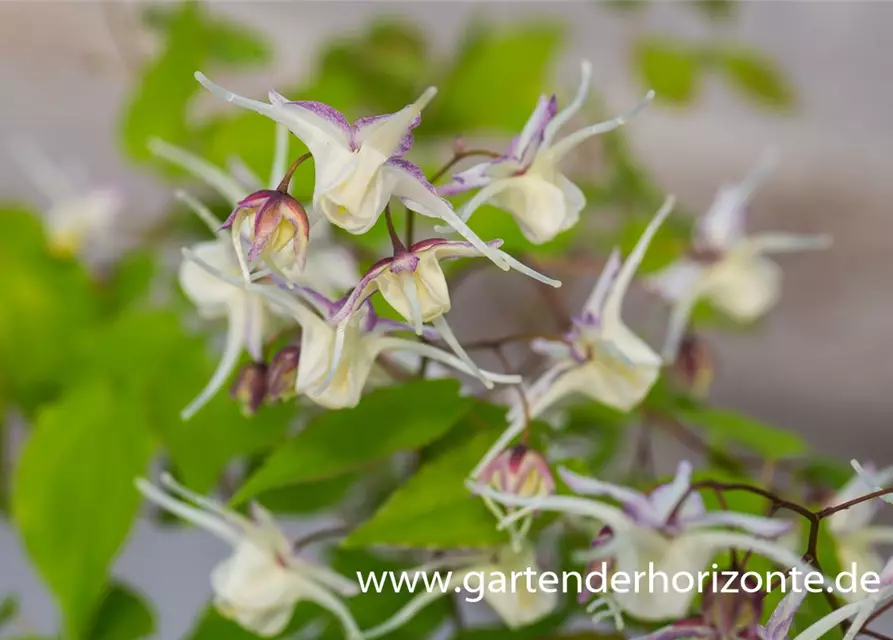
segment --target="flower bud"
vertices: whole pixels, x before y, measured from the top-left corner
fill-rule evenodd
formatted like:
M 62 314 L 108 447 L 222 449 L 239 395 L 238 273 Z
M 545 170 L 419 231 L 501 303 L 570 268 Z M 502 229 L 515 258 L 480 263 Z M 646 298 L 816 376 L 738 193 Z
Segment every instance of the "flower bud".
M 265 399 L 267 386 L 266 382 L 267 366 L 261 362 L 253 362 L 242 367 L 230 390 L 230 396 L 241 402 L 243 415 L 253 416 Z
M 220 228 L 231 229 L 235 236 L 241 231 L 242 221 L 249 219 L 251 243 L 247 256 L 250 263 L 262 256 L 269 258 L 276 256 L 292 243 L 293 258 L 290 263 L 304 264 L 307 244 L 309 239 L 309 223 L 305 209 L 297 200 L 287 193 L 279 190 L 262 190 L 251 194 L 237 204 L 236 208 Z
M 296 389 L 297 372 L 300 356 L 300 347 L 292 345 L 279 350 L 273 357 L 268 368 L 266 377 L 268 398 L 272 401 L 281 401 L 290 399 L 296 395 Z
M 480 478 L 482 482 L 490 485 L 502 492 L 527 497 L 544 497 L 554 493 L 556 486 L 554 477 L 544 457 L 539 453 L 523 444 L 518 444 L 502 452 L 482 470 Z
M 698 398 L 704 398 L 708 394 L 714 378 L 714 365 L 711 352 L 703 340 L 692 334 L 687 334 L 681 341 L 677 356 L 672 368 L 674 376 L 679 384 L 692 395 Z

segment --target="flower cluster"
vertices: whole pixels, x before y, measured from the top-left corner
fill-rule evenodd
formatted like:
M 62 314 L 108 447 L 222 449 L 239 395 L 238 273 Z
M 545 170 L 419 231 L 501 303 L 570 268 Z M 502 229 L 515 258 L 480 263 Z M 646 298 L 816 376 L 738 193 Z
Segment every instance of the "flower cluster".
M 649 247 L 676 202 L 667 196 L 627 256 L 614 249 L 586 301 L 562 336 L 533 338 L 529 345 L 546 363 L 528 384 L 513 372 L 491 373 L 475 363 L 445 320 L 453 301 L 442 261 L 481 257 L 555 288 L 561 285 L 503 251 L 501 239 L 481 239 L 467 223 L 485 202 L 508 211 L 531 244 L 545 243 L 576 225 L 586 204 L 582 190 L 560 171 L 560 162 L 585 139 L 621 127 L 651 102 L 652 92 L 626 115 L 558 136 L 582 110 L 588 92 L 590 66 L 583 63 L 581 84 L 569 106 L 560 110 L 556 96 L 541 96 L 527 124 L 504 153 L 483 152 L 489 159 L 455 174 L 447 185 L 436 187 L 408 157 L 424 110 L 437 94 L 433 87 L 398 112 L 351 121 L 332 106 L 312 101 L 292 101 L 272 91 L 267 102 L 239 96 L 196 74 L 199 83 L 224 100 L 274 120 L 277 130 L 270 177 L 265 185 L 243 170 L 227 172 L 158 139 L 150 143 L 153 152 L 213 186 L 231 205 L 231 214 L 222 223 L 199 201 L 184 192 L 177 194 L 209 227 L 215 238 L 185 249 L 180 286 L 204 319 L 226 319 L 228 330 L 219 367 L 182 417 L 190 418 L 232 379 L 246 350 L 250 359 L 232 382 L 231 392 L 249 415 L 265 402 L 298 401 L 333 410 L 357 405 L 369 387 L 424 374 L 429 360 L 428 376 L 464 374 L 490 390 L 495 384 L 512 385 L 504 432 L 470 473 L 469 490 L 483 500 L 506 536 L 504 545 L 478 553 L 449 549 L 417 571 L 453 570 L 449 593 L 471 574 L 537 567 L 534 520 L 539 513 L 554 512 L 591 532 L 592 546 L 578 558 L 591 567 L 632 575 L 651 565 L 665 573 L 699 572 L 724 550 L 758 554 L 787 569 L 811 570 L 808 560 L 789 549 L 790 520 L 706 508 L 689 462 L 681 463 L 673 480 L 646 492 L 560 469 L 556 481 L 547 456 L 530 447 L 530 422 L 579 397 L 625 413 L 640 407 L 668 364 L 694 392 L 704 391 L 710 368 L 697 337 L 687 334 L 691 308 L 703 298 L 736 320 L 749 321 L 765 313 L 779 297 L 780 271 L 764 254 L 827 246 L 827 238 L 771 234 L 744 235 L 746 203 L 769 169 L 765 161 L 738 186 L 721 188 L 714 204 L 697 223 L 688 255 L 647 280 L 647 287 L 673 303 L 664 349 L 656 350 L 624 324 L 623 302 Z M 166 477 L 167 493 L 141 480 L 138 487 L 152 501 L 230 542 L 235 552 L 213 572 L 212 582 L 219 611 L 260 636 L 279 635 L 299 600 L 312 600 L 337 615 L 348 638 L 385 638 L 441 593 L 424 593 L 377 627 L 361 632 L 341 598 L 356 594 L 355 585 L 329 570 L 303 560 L 260 506 L 247 518 L 188 492 Z M 588 604 L 591 613 L 604 606 L 620 628 L 625 615 L 644 622 L 676 621 L 653 637 L 786 638 L 799 599 L 787 597 L 766 625 L 759 625 L 760 601 L 731 601 L 712 593 L 696 620 L 688 616 L 696 592 L 642 593 L 608 593 Z M 887 528 L 864 528 L 874 511 L 864 502 L 855 511 L 838 510 L 829 521 L 842 559 L 880 568 L 870 545 L 891 539 Z M 523 591 L 482 596 L 509 628 L 531 624 L 556 610 L 560 601 L 554 594 Z M 357 257 L 335 241 L 336 233 L 365 234 L 382 218 L 387 228 L 392 250 L 361 273 Z M 438 232 L 459 234 L 461 238 L 400 239 L 390 209 L 399 202 L 412 214 L 435 219 Z M 860 597 L 815 626 L 820 632 L 854 616 L 853 629 L 861 626 L 883 597 L 872 595 L 868 606 Z M 291 194 L 292 175 L 312 160 L 315 172 L 312 198 L 304 204 Z M 288 164 L 289 134 L 298 138 L 310 151 Z M 376 293 L 401 319 L 385 319 L 372 307 Z M 268 345 L 285 334 L 294 339 L 267 358 Z M 855 484 L 843 489 L 835 504 L 860 493 Z M 447 198 L 474 191 L 458 210 Z M 870 479 L 873 487 L 891 480 L 886 470 Z M 801 638 L 819 637 L 808 629 Z

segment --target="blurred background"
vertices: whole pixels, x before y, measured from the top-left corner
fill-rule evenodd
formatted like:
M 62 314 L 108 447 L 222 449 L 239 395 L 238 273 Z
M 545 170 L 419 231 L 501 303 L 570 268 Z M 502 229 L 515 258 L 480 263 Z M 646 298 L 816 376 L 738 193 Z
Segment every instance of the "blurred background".
M 893 143 L 891 82 L 893 4 L 878 2 L 707 2 L 401 2 L 204 2 L 205 50 L 192 50 L 181 42 L 201 39 L 180 33 L 176 5 L 129 2 L 0 2 L 0 140 L 12 142 L 24 137 L 95 184 L 120 187 L 127 205 L 119 227 L 110 228 L 102 244 L 126 250 L 165 223 L 172 201 L 169 177 L 148 162 L 139 142 L 153 131 L 184 145 L 192 134 L 162 124 L 166 118 L 189 124 L 231 109 L 196 91 L 191 75 L 197 64 L 223 86 L 260 99 L 273 86 L 289 97 L 329 100 L 349 113 L 353 105 L 395 110 L 413 98 L 420 83 L 439 82 L 445 107 L 431 116 L 433 131 L 466 127 L 473 138 L 501 140 L 527 117 L 540 90 L 554 90 L 566 98 L 577 84 L 581 57 L 593 61 L 595 105 L 609 115 L 625 111 L 652 86 L 662 99 L 624 130 L 629 154 L 659 192 L 677 194 L 685 212 L 703 212 L 720 184 L 740 180 L 767 146 L 779 149 L 782 163 L 754 201 L 750 228 L 833 234 L 831 251 L 782 257 L 786 289 L 780 306 L 752 333 L 707 332 L 717 365 L 715 401 L 799 432 L 819 451 L 844 458 L 893 460 L 893 441 L 886 435 L 893 408 L 893 341 L 889 334 L 893 194 Z M 207 574 L 222 552 L 219 545 L 195 531 L 161 531 L 141 522 L 115 570 L 152 599 L 160 615 L 159 639 L 179 638 L 208 597 Z M 0 594 L 14 590 L 21 594 L 23 615 L 37 631 L 48 632 L 56 625 L 51 601 L 24 557 L 15 534 L 0 519 Z M 474 339 L 510 333 L 501 327 L 529 328 L 542 322 L 503 291 L 477 300 L 474 316 L 456 319 L 460 337 Z M 269 146 L 271 129 L 232 126 L 216 123 L 204 150 L 219 159 L 238 149 L 250 166 Z M 45 195 L 28 183 L 7 148 L 0 152 L 0 198 L 45 207 Z M 571 161 L 570 175 L 598 171 L 607 152 L 590 144 Z M 656 337 L 664 320 L 660 308 L 641 303 L 648 317 L 637 323 Z M 145 67 L 162 76 L 167 64 L 181 79 L 159 93 Z M 592 282 L 583 277 L 561 292 L 573 305 Z M 176 95 L 196 96 L 185 113 Z M 15 437 L 10 436 L 4 456 L 15 458 Z M 146 106 L 138 121 L 131 106 L 140 99 Z M 175 46 L 181 47 L 163 65 L 157 62 Z

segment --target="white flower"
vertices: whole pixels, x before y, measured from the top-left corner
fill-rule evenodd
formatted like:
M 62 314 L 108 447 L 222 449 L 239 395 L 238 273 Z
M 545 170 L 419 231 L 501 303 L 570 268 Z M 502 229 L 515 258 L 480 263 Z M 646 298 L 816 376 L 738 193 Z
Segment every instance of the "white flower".
M 659 487 L 647 495 L 625 487 L 581 476 L 564 469 L 559 474 L 574 492 L 598 499 L 563 496 L 532 498 L 498 492 L 479 484 L 470 485 L 474 492 L 508 506 L 524 507 L 592 518 L 610 529 L 610 536 L 601 544 L 581 555 L 581 559 L 609 561 L 612 570 L 633 577 L 637 571 L 647 573 L 652 562 L 654 571 L 663 571 L 671 581 L 673 574 L 697 575 L 721 551 L 732 548 L 758 553 L 785 566 L 794 567 L 807 572 L 811 570 L 795 553 L 765 538 L 779 536 L 789 529 L 789 523 L 753 515 L 726 511 L 706 512 L 699 496 L 690 491 L 691 465 L 681 463 L 674 482 Z M 657 586 L 655 592 L 645 589 L 630 589 L 629 593 L 613 592 L 608 596 L 620 610 L 642 620 L 680 619 L 686 614 L 697 589 L 685 590 L 675 589 L 669 582 L 667 589 Z M 519 516 L 511 513 L 502 523 L 507 524 Z M 608 503 L 604 499 L 620 502 L 622 509 Z
M 509 427 L 474 470 L 472 477 L 477 477 L 481 470 L 523 430 L 527 418 L 536 418 L 568 396 L 582 395 L 619 410 L 628 411 L 640 403 L 658 378 L 663 361 L 653 349 L 626 327 L 621 318 L 623 300 L 628 287 L 657 229 L 672 209 L 675 198 L 669 197 L 651 221 L 622 267 L 617 249 L 612 253 L 580 316 L 574 319 L 573 326 L 562 342 L 538 340 L 531 346 L 549 358 L 550 364 L 544 373 L 525 391 L 526 403 L 516 401 L 509 413 Z
M 280 124 L 277 128 L 273 163 L 268 183 L 265 185 L 238 161 L 237 165 L 241 180 L 198 157 L 184 150 L 157 139 L 150 140 L 149 149 L 160 157 L 184 169 L 215 189 L 234 209 L 251 194 L 264 188 L 275 189 L 286 170 L 286 161 L 288 149 L 288 130 Z M 341 294 L 353 285 L 360 277 L 355 259 L 348 249 L 333 244 L 328 222 L 318 218 L 312 222 L 312 233 L 305 251 L 306 261 L 303 268 L 289 260 L 278 261 L 272 266 L 280 268 L 289 282 L 311 287 L 329 296 Z M 205 211 L 196 211 L 216 232 L 223 225 Z M 195 210 L 195 201 L 179 192 L 178 196 Z
M 698 221 L 691 255 L 679 260 L 651 278 L 648 285 L 673 304 L 663 355 L 668 361 L 674 357 L 685 330 L 691 310 L 698 300 L 706 299 L 715 307 L 737 321 L 749 322 L 765 314 L 780 298 L 781 270 L 766 254 L 826 248 L 831 244 L 828 236 L 806 236 L 783 233 L 763 233 L 746 236 L 743 228 L 749 199 L 754 191 L 764 180 L 774 164 L 774 156 L 766 154 L 754 170 L 738 185 L 721 187 L 709 211 Z
M 453 567 L 444 589 L 435 588 L 416 597 L 384 623 L 363 632 L 365 640 L 373 640 L 384 637 L 401 627 L 426 606 L 436 599 L 458 591 L 465 587 L 489 605 L 507 627 L 515 629 L 533 624 L 553 612 L 559 604 L 559 597 L 553 588 L 551 593 L 537 588 L 536 583 L 531 590 L 526 580 L 513 581 L 513 575 L 531 570 L 534 578 L 540 574 L 533 547 L 526 543 L 520 550 L 509 546 L 503 547 L 492 554 L 480 554 L 469 557 L 449 557 L 420 567 L 407 573 L 429 572 L 436 569 Z
M 358 594 L 357 585 L 328 568 L 303 560 L 294 553 L 292 544 L 277 526 L 268 512 L 259 505 L 252 505 L 251 518 L 247 518 L 176 484 L 169 475 L 162 478 L 170 493 L 165 492 L 143 479 L 136 480 L 137 487 L 146 498 L 185 520 L 209 531 L 231 545 L 234 553 L 214 569 L 211 576 L 215 607 L 221 614 L 254 633 L 264 637 L 272 637 L 282 632 L 290 620 L 297 603 L 305 600 L 314 602 L 332 612 L 342 624 L 347 638 L 358 640 L 363 636 L 341 598 Z
M 456 338 L 444 316 L 452 308 L 447 281 L 440 262 L 444 260 L 482 256 L 472 243 L 435 238 L 419 241 L 407 249 L 397 235 L 388 211 L 386 215 L 394 256 L 377 261 L 343 300 L 331 319 L 339 325 L 337 333 L 339 343 L 344 337 L 344 329 L 354 315 L 374 293 L 379 292 L 388 303 L 408 321 L 418 335 L 422 335 L 424 323 L 431 323 L 452 350 L 488 388 L 492 388 L 492 382 L 483 376 Z M 524 273 L 552 286 L 560 286 L 560 282 L 546 278 L 522 265 L 506 254 L 499 252 Z M 503 243 L 500 239 L 487 244 L 496 250 Z M 341 353 L 340 343 L 335 351 Z M 337 367 L 337 361 L 331 366 Z
M 92 262 L 102 262 L 111 258 L 114 253 L 113 230 L 122 210 L 124 202 L 121 192 L 115 188 L 89 186 L 65 172 L 58 166 L 38 147 L 25 141 L 18 141 L 13 148 L 13 158 L 21 167 L 25 176 L 49 199 L 49 207 L 43 211 L 43 220 L 50 249 L 66 255 L 77 255 Z
M 464 205 L 459 216 L 466 222 L 482 204 L 490 202 L 511 213 L 526 238 L 534 244 L 541 244 L 552 239 L 559 233 L 575 225 L 586 202 L 583 192 L 559 171 L 558 166 L 562 159 L 578 145 L 590 137 L 616 129 L 640 112 L 653 99 L 653 92 L 649 92 L 645 100 L 627 114 L 608 121 L 585 127 L 556 141 L 559 129 L 579 111 L 587 94 L 591 72 L 590 63 L 583 61 L 581 85 L 572 103 L 559 114 L 555 96 L 542 95 L 532 115 L 519 136 L 514 139 L 505 155 L 476 165 L 454 176 L 453 182 L 439 189 L 439 194 L 450 195 L 476 188 L 482 189 Z
M 316 175 L 313 202 L 313 208 L 334 224 L 354 234 L 364 233 L 372 228 L 392 197 L 400 198 L 412 211 L 444 221 L 504 270 L 510 267 L 503 257 L 493 251 L 461 220 L 448 203 L 438 196 L 419 168 L 403 158 L 413 142 L 411 131 L 419 122 L 421 111 L 436 94 L 435 87 L 428 88 L 416 102 L 393 114 L 363 118 L 352 124 L 339 111 L 323 103 L 308 101 L 290 101 L 272 90 L 269 94 L 269 104 L 239 96 L 214 84 L 198 71 L 196 77 L 207 89 L 228 101 L 266 116 L 284 125 L 305 144 L 313 155 Z
M 836 544 L 837 556 L 843 570 L 849 572 L 855 564 L 857 588 L 861 585 L 861 576 L 868 572 L 880 572 L 884 566 L 885 562 L 875 549 L 875 545 L 893 543 L 893 526 L 871 525 L 880 504 L 877 500 L 862 502 L 833 514 L 826 519 L 830 533 Z M 826 506 L 833 506 L 842 504 L 860 497 L 873 489 L 867 487 L 864 477 L 870 477 L 874 486 L 881 486 L 893 481 L 893 466 L 877 471 L 870 465 L 846 484 L 828 501 Z M 865 595 L 859 588 L 857 591 L 843 594 L 849 599 L 857 599 Z
M 488 381 L 513 385 L 521 380 L 518 376 L 505 375 L 472 369 L 461 359 L 433 346 L 389 335 L 395 332 L 412 331 L 408 325 L 378 317 L 367 300 L 347 321 L 338 321 L 337 316 L 344 302 L 336 302 L 307 287 L 290 288 L 284 281 L 277 286 L 252 283 L 246 284 L 233 276 L 223 273 L 194 254 L 188 256 L 211 276 L 253 295 L 261 295 L 281 313 L 287 314 L 301 326 L 301 342 L 295 390 L 317 404 L 331 409 L 355 406 L 359 401 L 377 359 L 386 352 L 408 351 L 448 365 L 458 371 L 472 375 L 478 374 Z M 312 308 L 295 298 L 293 294 L 301 296 Z

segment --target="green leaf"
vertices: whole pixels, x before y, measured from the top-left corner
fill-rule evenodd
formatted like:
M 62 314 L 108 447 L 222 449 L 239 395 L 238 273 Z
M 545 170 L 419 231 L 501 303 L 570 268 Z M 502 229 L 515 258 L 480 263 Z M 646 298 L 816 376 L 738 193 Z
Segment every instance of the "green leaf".
M 13 488 L 13 509 L 14 519 L 33 563 L 56 597 L 63 612 L 66 634 L 74 638 L 81 637 L 104 587 L 111 561 L 125 540 L 138 511 L 140 499 L 133 485 L 134 478 L 145 473 L 153 449 L 148 427 L 140 414 L 132 411 L 127 397 L 107 381 L 95 380 L 72 389 L 55 404 L 45 409 L 38 417 L 22 453 Z
M 4 229 L 0 242 L 0 270 L 3 274 L 3 292 L 0 307 L 0 389 L 5 389 L 9 403 L 22 407 L 29 414 L 42 402 L 52 399 L 71 363 L 72 351 L 80 333 L 90 326 L 97 314 L 97 301 L 88 274 L 80 264 L 69 258 L 52 255 L 46 245 L 40 220 L 28 210 L 14 208 L 0 209 L 0 224 Z
M 223 469 L 234 457 L 256 453 L 282 439 L 297 410 L 294 404 L 263 406 L 253 418 L 242 417 L 237 403 L 230 399 L 226 387 L 189 421 L 182 420 L 179 413 L 199 392 L 212 375 L 218 356 L 209 354 L 203 337 L 186 334 L 177 316 L 169 311 L 132 310 L 105 324 L 97 326 L 93 335 L 82 344 L 83 363 L 74 369 L 79 377 L 87 373 L 114 376 L 120 386 L 125 387 L 135 400 L 134 412 L 144 416 L 169 453 L 181 479 L 195 491 L 205 492 L 213 486 Z
M 143 299 L 148 295 L 150 286 L 156 273 L 156 257 L 151 251 L 139 250 L 126 254 L 115 266 L 114 272 L 105 284 L 105 307 L 110 312 L 119 311 Z
M 240 504 L 266 490 L 338 476 L 401 451 L 414 450 L 443 435 L 468 409 L 468 401 L 458 396 L 458 382 L 451 380 L 419 381 L 375 391 L 364 397 L 356 408 L 325 412 L 312 421 L 303 431 L 276 450 L 265 463 L 236 494 L 233 500 L 235 504 Z
M 205 16 L 200 25 L 207 43 L 207 53 L 209 60 L 232 67 L 253 66 L 270 61 L 272 53 L 269 45 L 262 35 L 247 28 L 241 23 L 235 23 L 222 19 Z M 177 23 L 177 7 L 173 6 L 149 6 L 143 12 L 143 21 L 162 35 L 169 38 Z
M 325 479 L 310 483 L 288 486 L 264 492 L 257 497 L 257 501 L 269 510 L 276 513 L 297 514 L 305 514 L 317 512 L 329 508 L 343 500 L 358 479 L 358 474 L 353 473 L 343 475 Z
M 442 90 L 438 98 L 426 111 L 423 135 L 489 130 L 496 131 L 515 131 L 520 129 L 532 113 L 539 95 L 547 89 L 549 67 L 563 39 L 562 30 L 556 23 L 524 24 L 500 31 L 480 25 L 469 33 L 452 69 L 440 84 Z
M 92 640 L 138 640 L 152 635 L 155 631 L 154 615 L 142 598 L 135 592 L 122 584 L 114 584 L 107 592 L 94 619 L 92 630 L 88 637 Z
M 485 431 L 444 453 L 425 465 L 409 480 L 392 494 L 384 505 L 367 521 L 354 530 L 343 544 L 349 547 L 380 545 L 439 548 L 470 547 L 488 547 L 506 542 L 506 533 L 497 531 L 495 519 L 480 499 L 471 494 L 465 484 L 471 471 L 499 435 L 499 429 Z
M 719 444 L 732 443 L 738 444 L 768 459 L 773 460 L 800 455 L 808 450 L 806 442 L 799 435 L 781 428 L 768 425 L 757 420 L 731 411 L 707 408 L 698 408 L 682 412 L 680 418 L 693 425 L 699 427 L 716 440 Z
M 633 55 L 635 68 L 647 89 L 653 89 L 656 93 L 655 100 L 669 104 L 688 104 L 694 99 L 698 91 L 701 71 L 697 54 L 682 43 L 664 38 L 646 38 L 636 43 Z
M 716 21 L 727 21 L 734 16 L 737 8 L 737 3 L 732 0 L 695 0 L 694 7 L 711 20 Z
M 18 613 L 19 607 L 19 602 L 17 596 L 10 594 L 0 600 L 0 630 L 14 619 Z
M 124 149 L 129 157 L 142 161 L 152 157 L 147 147 L 148 139 L 158 137 L 172 144 L 182 145 L 188 142 L 191 132 L 187 119 L 187 109 L 190 101 L 201 87 L 193 76 L 194 72 L 203 68 L 207 58 L 206 50 L 207 36 L 202 26 L 202 6 L 194 0 L 188 0 L 177 5 L 166 29 L 167 38 L 158 57 L 143 70 L 137 88 L 131 96 L 121 121 L 121 132 Z
M 795 102 L 794 90 L 778 67 L 770 60 L 759 53 L 745 49 L 729 48 L 718 51 L 718 64 L 726 79 L 745 97 L 759 104 L 766 106 L 784 109 L 792 107 Z

